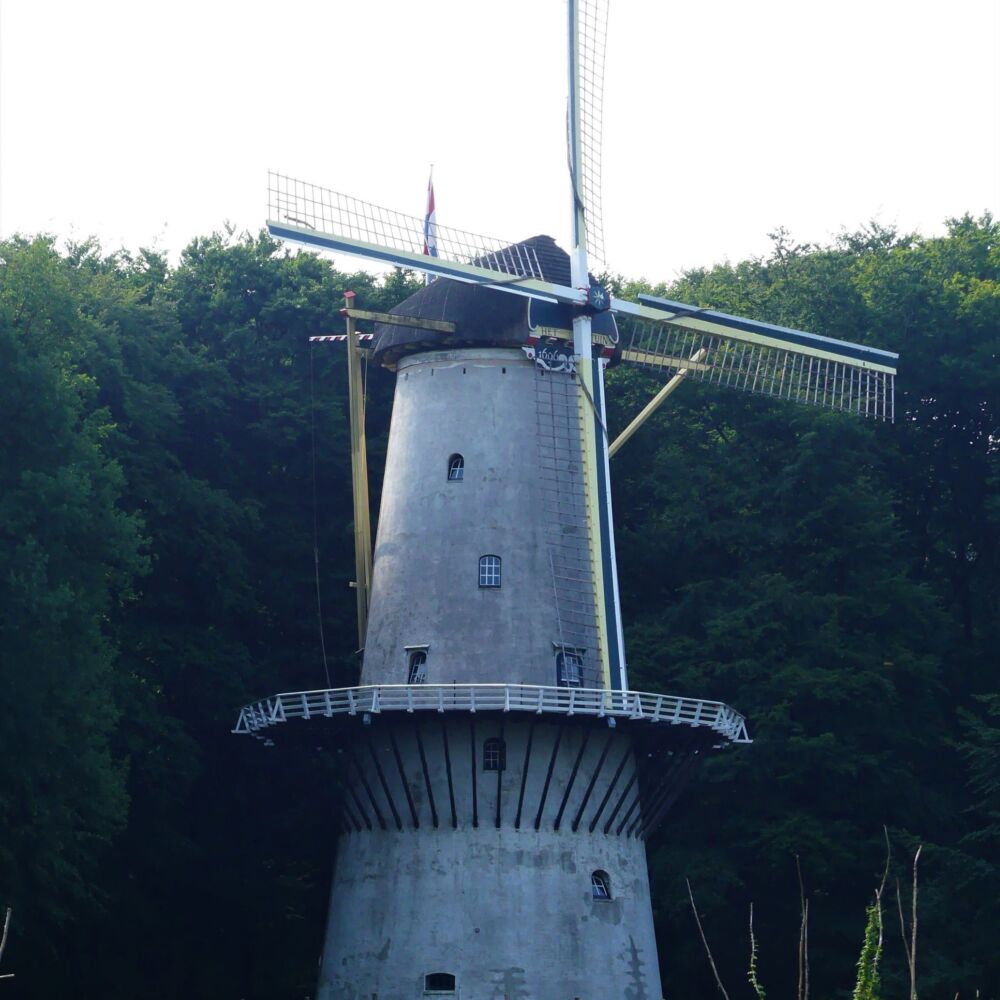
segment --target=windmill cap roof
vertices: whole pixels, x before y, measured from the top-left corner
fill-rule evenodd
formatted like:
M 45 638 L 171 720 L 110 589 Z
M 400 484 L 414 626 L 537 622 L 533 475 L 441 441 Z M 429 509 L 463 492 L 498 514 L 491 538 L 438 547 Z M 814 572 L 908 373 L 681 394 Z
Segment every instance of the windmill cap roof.
M 391 314 L 454 323 L 456 328 L 453 334 L 383 323 L 375 325 L 374 361 L 392 367 L 403 355 L 428 350 L 483 346 L 502 347 L 520 347 L 530 335 L 527 310 L 528 299 L 522 296 L 452 279 L 439 278 L 413 294 L 390 310 Z M 514 245 L 534 252 L 546 281 L 568 286 L 571 280 L 569 256 L 548 235 L 538 235 Z

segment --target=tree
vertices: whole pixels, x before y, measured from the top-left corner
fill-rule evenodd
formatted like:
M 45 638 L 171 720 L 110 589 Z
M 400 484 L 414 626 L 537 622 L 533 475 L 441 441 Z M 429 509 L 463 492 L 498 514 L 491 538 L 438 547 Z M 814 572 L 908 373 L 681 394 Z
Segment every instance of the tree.
M 97 386 L 78 364 L 99 334 L 95 323 L 83 315 L 73 294 L 66 266 L 47 239 L 7 241 L 0 249 L 0 368 L 4 373 L 4 390 L 0 395 L 0 679 L 7 707 L 0 715 L 0 822 L 0 884 L 18 916 L 19 936 L 9 944 L 11 956 L 23 952 L 18 942 L 26 939 L 41 953 L 52 947 L 59 926 L 94 907 L 104 895 L 95 878 L 101 856 L 125 824 L 127 762 L 113 754 L 111 744 L 118 715 L 112 680 L 118 650 L 110 621 L 130 599 L 135 581 L 147 568 L 138 519 L 119 506 L 125 480 L 120 466 L 106 454 L 105 443 L 112 430 L 107 411 L 96 404 Z
M 870 341 L 904 352 L 899 424 L 875 429 L 842 418 L 687 386 L 615 461 L 619 554 L 632 684 L 719 698 L 748 713 L 756 745 L 708 763 L 680 821 L 652 856 L 657 907 L 665 940 L 683 939 L 681 875 L 694 877 L 708 906 L 731 915 L 733 937 L 748 897 L 760 903 L 762 961 L 783 944 L 773 922 L 794 920 L 790 858 L 797 853 L 824 903 L 813 911 L 815 980 L 846 987 L 851 967 L 842 960 L 868 876 L 863 858 L 876 855 L 881 822 L 930 834 L 927 900 L 944 896 L 946 877 L 968 878 L 974 862 L 960 851 L 943 860 L 963 835 L 962 761 L 945 742 L 957 732 L 953 706 L 990 660 L 984 644 L 995 634 L 996 533 L 988 486 L 995 476 L 995 334 L 996 225 L 989 219 L 953 223 L 947 238 L 927 241 L 877 228 L 845 236 L 830 248 L 797 247 L 781 232 L 773 257 L 689 273 L 666 295 L 842 338 Z M 927 923 L 928 983 L 956 974 L 975 989 L 976 944 L 949 930 L 931 914 Z M 651 391 L 644 376 L 620 371 L 608 400 L 625 400 L 631 409 Z M 694 951 L 682 945 L 664 974 L 676 984 L 697 976 Z M 939 555 L 921 540 L 931 522 L 949 539 Z M 965 483 L 960 510 L 951 508 L 947 483 Z M 786 881 L 790 892 L 775 901 L 774 886 Z
M 311 990 L 329 879 L 337 759 L 283 746 L 280 754 L 228 733 L 240 704 L 272 691 L 351 682 L 356 675 L 344 358 L 335 345 L 308 346 L 309 334 L 341 331 L 342 292 L 353 288 L 365 307 L 384 311 L 418 287 L 409 273 L 343 275 L 313 255 L 288 253 L 267 236 L 228 232 L 195 239 L 174 268 L 154 252 L 106 254 L 89 241 L 57 251 L 50 239 L 8 241 L 0 250 L 0 677 L 11 708 L 0 717 L 0 753 L 18 765 L 0 771 L 0 885 L 18 920 L 8 951 L 24 995 L 170 998 L 205 994 L 298 999 Z M 649 853 L 665 980 L 678 996 L 711 991 L 685 906 L 684 876 L 689 876 L 721 942 L 715 952 L 724 981 L 742 979 L 746 905 L 753 899 L 762 983 L 787 993 L 800 906 L 794 855 L 809 889 L 811 976 L 817 996 L 850 990 L 864 907 L 880 857 L 883 822 L 902 846 L 926 843 L 921 862 L 921 986 L 924 996 L 968 994 L 998 978 L 990 933 L 996 925 L 996 684 L 993 667 L 1000 630 L 997 225 L 987 216 L 954 220 L 943 238 L 928 239 L 872 225 L 823 247 L 800 245 L 780 230 L 770 257 L 696 270 L 653 290 L 687 301 L 901 350 L 896 425 L 888 428 L 687 383 L 614 460 L 615 509 L 631 686 L 722 699 L 747 713 L 755 743 L 707 761 Z M 368 424 L 374 513 L 387 433 L 392 377 L 368 371 Z M 645 373 L 615 369 L 609 377 L 609 422 L 619 427 L 656 388 Z M 880 968 L 885 995 L 900 991 L 904 968 L 898 940 L 889 934 Z M 314 552 L 318 550 L 327 662 L 320 651 Z M 626 292 L 650 285 L 614 279 Z

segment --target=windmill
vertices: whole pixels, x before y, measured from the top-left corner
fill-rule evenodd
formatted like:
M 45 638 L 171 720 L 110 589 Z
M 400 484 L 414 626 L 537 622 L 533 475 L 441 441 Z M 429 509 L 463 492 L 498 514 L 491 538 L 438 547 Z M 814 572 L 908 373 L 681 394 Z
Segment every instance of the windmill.
M 713 749 L 748 740 L 743 716 L 720 702 L 629 690 L 618 591 L 610 492 L 610 457 L 682 380 L 689 379 L 879 419 L 893 419 L 894 354 L 650 296 L 619 300 L 590 276 L 589 255 L 602 253 L 599 154 L 605 8 L 596 0 L 568 0 L 571 239 L 568 254 L 543 235 L 515 243 L 437 226 L 437 256 L 423 255 L 423 221 L 278 174 L 269 178 L 269 231 L 284 240 L 413 268 L 438 278 L 385 315 L 346 305 L 347 334 L 322 336 L 345 341 L 349 360 L 361 679 L 354 687 L 279 694 L 243 708 L 235 731 L 270 739 L 323 730 L 323 747 L 339 755 L 343 808 L 318 995 L 322 998 L 461 997 L 661 997 L 644 843 L 659 828 L 698 761 Z M 374 559 L 369 530 L 359 351 L 397 375 Z M 615 442 L 606 431 L 604 370 L 620 361 L 670 376 L 664 388 Z

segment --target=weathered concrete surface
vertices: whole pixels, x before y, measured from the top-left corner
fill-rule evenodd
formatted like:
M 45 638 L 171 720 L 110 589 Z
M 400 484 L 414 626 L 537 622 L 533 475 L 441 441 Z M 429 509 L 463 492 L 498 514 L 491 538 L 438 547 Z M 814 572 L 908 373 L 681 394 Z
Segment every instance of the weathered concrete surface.
M 319 998 L 420 997 L 424 974 L 447 971 L 457 976 L 460 997 L 604 1000 L 612 997 L 657 1000 L 661 997 L 643 841 L 617 833 L 621 819 L 638 794 L 629 739 L 597 720 L 536 723 L 448 714 L 420 727 L 439 824 L 435 829 L 413 728 L 401 720 L 376 720 L 357 756 L 388 829 L 379 829 L 362 784 L 355 775 L 354 787 L 375 828 L 344 837 L 339 845 L 320 984 Z M 500 775 L 483 769 L 482 743 L 503 735 L 508 766 Z M 592 899 L 591 872 L 608 872 L 613 895 L 610 901 Z M 453 829 L 441 730 L 447 727 L 457 827 Z M 405 777 L 420 826 L 413 828 L 403 782 Z M 388 736 L 391 731 L 404 765 L 400 776 Z M 403 831 L 394 826 L 390 797 L 402 819 Z M 617 815 L 607 835 L 603 828 L 617 806 Z M 372 752 L 380 762 L 384 787 L 374 767 Z M 584 806 L 576 833 L 571 825 Z
M 361 684 L 407 683 L 407 645 L 428 644 L 427 683 L 501 682 L 555 685 L 556 677 L 554 642 L 560 637 L 539 486 L 537 427 L 535 368 L 519 350 L 481 348 L 419 354 L 403 359 L 399 366 L 376 541 L 368 631 Z M 502 585 L 498 590 L 478 587 L 478 560 L 485 553 L 502 558 Z M 464 480 L 448 482 L 447 459 L 456 452 L 465 458 Z
M 356 834 L 343 838 L 339 847 L 319 989 L 319 1000 L 399 1000 L 422 997 L 425 974 L 449 971 L 457 976 L 457 996 L 470 1000 L 612 1000 L 658 1000 L 661 996 L 643 843 L 634 839 L 490 827 Z M 611 874 L 612 900 L 595 900 L 591 892 L 591 871 L 604 870 Z
M 635 764 L 629 737 L 597 719 L 550 721 L 532 724 L 524 720 L 463 712 L 413 720 L 382 718 L 374 721 L 352 749 L 359 771 L 345 765 L 346 781 L 352 792 L 352 812 L 357 816 L 361 810 L 374 827 L 380 814 L 388 826 L 395 827 L 393 808 L 405 827 L 427 827 L 432 827 L 436 811 L 439 827 L 452 826 L 451 800 L 455 802 L 455 821 L 460 828 L 496 825 L 498 800 L 501 826 L 514 828 L 520 816 L 520 826 L 570 829 L 578 813 L 585 828 L 599 815 L 600 830 L 617 810 L 613 831 L 628 814 L 630 822 L 639 818 Z M 499 773 L 483 770 L 483 745 L 488 739 L 503 738 L 507 767 Z M 425 778 L 416 737 L 418 724 L 427 765 Z M 445 728 L 451 775 L 450 783 L 445 755 Z M 392 747 L 393 740 L 399 752 L 402 774 Z

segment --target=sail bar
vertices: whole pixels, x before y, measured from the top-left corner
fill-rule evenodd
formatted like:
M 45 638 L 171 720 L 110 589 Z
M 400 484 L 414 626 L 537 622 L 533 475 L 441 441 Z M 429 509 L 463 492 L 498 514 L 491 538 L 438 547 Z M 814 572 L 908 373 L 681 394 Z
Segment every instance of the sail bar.
M 821 351 L 772 337 L 741 338 L 667 323 L 618 317 L 622 338 L 621 360 L 627 364 L 672 374 L 686 369 L 686 378 L 728 388 L 891 422 L 894 418 L 894 369 L 849 356 L 842 348 Z M 684 359 L 697 355 L 698 363 Z M 825 340 L 828 347 L 841 342 Z
M 592 361 L 594 393 L 594 410 L 593 417 L 598 444 L 596 468 L 598 478 L 600 514 L 600 556 L 602 564 L 601 580 L 604 588 L 605 626 L 608 636 L 608 653 L 609 687 L 614 690 L 628 690 L 628 683 L 618 576 L 610 483 L 609 450 L 605 401 L 604 362 L 601 358 Z
M 580 304 L 585 301 L 586 293 L 547 281 L 542 262 L 532 246 L 466 232 L 439 225 L 437 229 L 437 257 L 423 254 L 423 220 L 270 171 L 268 229 L 275 237 L 315 247 L 356 255 L 463 281 L 484 284 L 506 291 L 552 301 Z
M 573 271 L 572 285 L 578 286 L 584 283 L 587 274 L 586 259 L 586 241 L 585 209 L 581 185 L 581 152 L 579 76 L 580 72 L 579 53 L 579 0 L 567 0 L 568 37 L 568 92 L 567 125 L 568 159 L 571 184 L 571 267 Z M 583 254 L 582 269 L 579 274 L 578 257 L 581 250 Z
M 838 340 L 772 324 L 727 314 L 649 295 L 639 295 L 639 304 L 616 299 L 612 303 L 612 308 L 620 313 L 654 322 L 668 323 L 696 331 L 781 349 L 895 375 L 898 354 L 859 344 Z
M 587 241 L 588 256 L 604 265 L 605 257 L 601 195 L 601 160 L 603 117 L 603 80 L 608 14 L 608 0 L 578 0 L 578 71 L 577 76 L 579 152 L 580 157 L 577 175 L 577 189 L 583 203 Z

